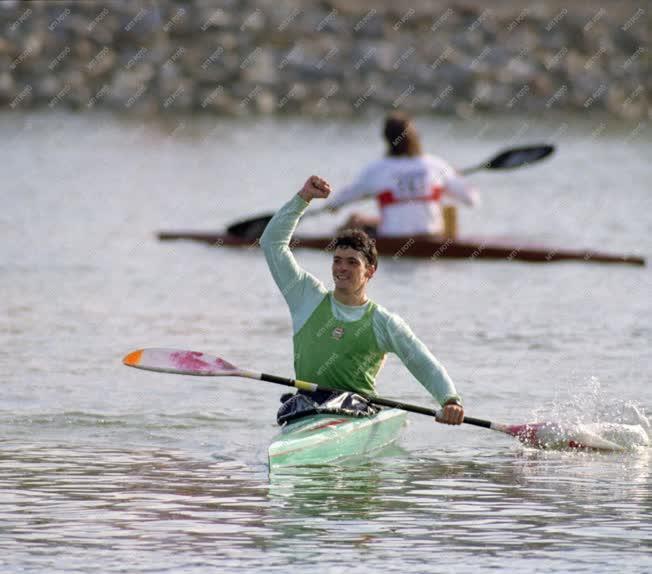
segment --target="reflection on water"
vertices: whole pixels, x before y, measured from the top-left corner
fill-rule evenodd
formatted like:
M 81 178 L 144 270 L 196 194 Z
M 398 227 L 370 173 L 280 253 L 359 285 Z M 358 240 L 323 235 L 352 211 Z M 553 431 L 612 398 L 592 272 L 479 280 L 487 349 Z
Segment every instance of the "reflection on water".
M 130 561 L 130 571 L 205 571 L 219 562 L 220 571 L 234 571 L 264 561 L 268 572 L 315 560 L 326 568 L 349 562 L 360 566 L 359 555 L 373 549 L 375 559 L 392 557 L 384 569 L 399 572 L 407 561 L 426 564 L 447 554 L 485 556 L 489 566 L 504 556 L 524 565 L 533 555 L 555 562 L 563 549 L 572 549 L 577 561 L 565 564 L 564 571 L 584 571 L 583 561 L 599 562 L 592 572 L 608 571 L 618 556 L 625 556 L 636 565 L 650 564 L 645 549 L 650 537 L 649 450 L 621 455 L 540 452 L 517 449 L 464 461 L 451 455 L 427 457 L 388 456 L 356 465 L 305 468 L 272 473 L 231 460 L 188 460 L 183 454 L 159 449 L 134 450 L 4 443 L 0 456 L 1 520 L 4 527 L 0 548 L 18 562 L 36 570 L 56 565 L 56 570 L 85 569 L 84 555 L 90 552 L 93 569 L 108 572 L 125 567 L 110 560 L 111 553 L 119 549 Z
M 384 480 L 389 477 L 377 474 L 378 462 L 369 461 L 362 464 L 305 467 L 301 468 L 291 468 L 275 471 L 269 476 L 269 500 L 274 503 L 274 508 L 284 513 L 290 510 L 299 517 L 309 518 L 318 514 L 322 517 L 338 517 L 342 519 L 360 520 L 370 518 L 378 506 L 379 493 L 387 487 Z

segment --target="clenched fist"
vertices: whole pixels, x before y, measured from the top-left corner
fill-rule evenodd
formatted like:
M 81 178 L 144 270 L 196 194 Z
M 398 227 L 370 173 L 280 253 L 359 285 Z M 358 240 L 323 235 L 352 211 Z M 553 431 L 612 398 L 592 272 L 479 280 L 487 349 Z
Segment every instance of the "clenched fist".
M 303 187 L 299 192 L 298 195 L 303 198 L 306 202 L 310 202 L 314 198 L 327 198 L 331 192 L 330 184 L 322 178 L 312 175 L 306 182 Z
M 464 410 L 462 406 L 457 404 L 446 404 L 440 413 L 440 415 L 436 417 L 436 420 L 441 423 L 452 425 L 459 425 L 463 423 L 464 417 Z

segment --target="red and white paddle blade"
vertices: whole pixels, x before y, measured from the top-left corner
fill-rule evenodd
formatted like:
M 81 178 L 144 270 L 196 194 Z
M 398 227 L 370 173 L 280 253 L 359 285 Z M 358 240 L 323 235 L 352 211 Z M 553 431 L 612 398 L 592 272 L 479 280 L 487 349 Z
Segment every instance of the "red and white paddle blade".
M 159 348 L 149 348 L 131 352 L 123 358 L 123 363 L 128 366 L 153 371 L 188 375 L 199 376 L 237 376 L 241 373 L 237 367 L 220 358 L 202 353 L 190 351 Z
M 626 424 L 611 422 L 602 422 L 598 423 L 590 423 L 578 426 L 578 437 L 588 443 L 591 443 L 597 437 L 602 440 L 614 443 L 623 449 L 630 449 L 638 447 L 646 447 L 650 445 L 650 438 L 643 426 L 636 424 Z
M 642 428 L 631 425 L 618 425 L 610 424 L 608 429 L 604 428 L 605 424 L 598 423 L 589 425 L 565 425 L 548 422 L 519 425 L 505 425 L 501 430 L 513 436 L 526 445 L 537 448 L 552 449 L 582 449 L 620 451 L 635 447 L 649 444 L 648 436 Z

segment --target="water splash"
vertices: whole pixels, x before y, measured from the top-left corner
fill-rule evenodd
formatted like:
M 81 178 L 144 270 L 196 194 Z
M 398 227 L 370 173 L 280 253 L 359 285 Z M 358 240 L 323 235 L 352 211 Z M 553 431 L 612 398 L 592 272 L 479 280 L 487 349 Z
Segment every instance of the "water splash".
M 570 396 L 561 397 L 557 395 L 551 407 L 534 410 L 534 415 L 539 419 L 556 421 L 550 425 L 554 432 L 545 446 L 549 448 L 558 448 L 565 438 L 572 437 L 572 441 L 584 447 L 606 450 L 627 450 L 648 446 L 652 438 L 652 427 L 643 407 L 634 401 L 613 399 L 604 392 L 597 377 L 591 377 L 584 385 L 575 388 Z

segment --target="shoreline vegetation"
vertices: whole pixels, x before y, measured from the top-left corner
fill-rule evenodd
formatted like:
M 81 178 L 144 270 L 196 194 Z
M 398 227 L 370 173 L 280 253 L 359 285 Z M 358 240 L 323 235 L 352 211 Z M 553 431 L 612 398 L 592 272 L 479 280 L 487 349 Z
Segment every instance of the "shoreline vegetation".
M 594 112 L 631 120 L 651 118 L 649 37 L 652 21 L 649 10 L 634 2 L 575 7 L 554 1 L 538 7 L 526 2 L 420 2 L 410 3 L 325 1 L 309 9 L 297 0 L 259 0 L 232 4 L 210 1 L 146 1 L 108 0 L 104 2 L 29 2 L 6 0 L 0 6 L 0 109 L 60 108 L 82 110 L 105 109 L 141 115 L 164 115 L 182 112 L 210 113 L 230 116 L 288 114 L 347 117 L 400 108 L 414 114 L 447 114 L 467 118 L 479 113 Z

